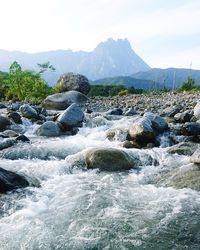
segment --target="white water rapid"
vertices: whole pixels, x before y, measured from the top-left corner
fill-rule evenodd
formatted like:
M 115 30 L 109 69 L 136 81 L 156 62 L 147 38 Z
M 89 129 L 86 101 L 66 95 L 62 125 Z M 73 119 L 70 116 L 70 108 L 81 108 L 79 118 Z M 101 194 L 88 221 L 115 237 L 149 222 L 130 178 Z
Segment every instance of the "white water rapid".
M 5 194 L 0 196 L 0 250 L 114 250 L 137 249 L 157 250 L 168 249 L 189 249 L 194 250 L 200 249 L 200 193 L 191 189 L 176 189 L 172 187 L 165 187 L 165 180 L 160 181 L 160 176 L 171 169 L 189 164 L 189 157 L 185 156 L 171 155 L 167 153 L 167 140 L 162 137 L 163 146 L 156 148 L 143 150 L 137 149 L 123 149 L 118 140 L 110 141 L 106 138 L 106 131 L 111 128 L 119 128 L 126 129 L 131 120 L 130 118 L 123 118 L 119 120 L 109 121 L 99 118 L 81 128 L 77 135 L 54 138 L 45 138 L 33 136 L 34 127 L 25 125 L 26 133 L 31 140 L 30 144 L 26 143 L 15 146 L 1 154 L 0 167 L 29 176 L 33 183 L 39 182 L 41 187 L 30 187 Z M 139 170 L 134 170 L 123 172 L 101 172 L 97 170 L 88 170 L 83 166 L 79 165 L 73 166 L 74 162 L 84 156 L 86 149 L 97 146 L 119 148 L 130 154 L 139 153 L 142 163 Z M 147 164 L 146 154 L 150 155 L 159 163 L 155 166 Z

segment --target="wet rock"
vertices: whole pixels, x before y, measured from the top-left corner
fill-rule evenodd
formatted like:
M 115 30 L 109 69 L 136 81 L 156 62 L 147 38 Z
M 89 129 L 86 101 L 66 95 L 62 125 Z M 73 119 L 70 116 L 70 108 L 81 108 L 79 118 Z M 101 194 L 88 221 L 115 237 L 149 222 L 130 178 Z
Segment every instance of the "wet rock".
M 85 104 L 88 100 L 87 96 L 77 91 L 67 91 L 69 92 L 65 92 L 52 95 L 48 96 L 43 102 L 42 104 L 45 108 L 57 110 L 63 110 L 67 108 L 72 104 L 75 103 L 79 105 L 81 105 Z
M 200 164 L 200 148 L 197 148 L 196 150 L 192 155 L 190 159 L 191 162 L 196 164 Z
M 170 154 L 187 155 L 190 156 L 195 152 L 198 147 L 198 144 L 197 143 L 187 142 L 182 142 L 169 148 L 169 150 L 167 152 Z
M 192 122 L 188 122 L 190 123 L 186 123 L 179 128 L 178 134 L 188 136 L 196 136 L 200 135 L 200 123 Z
M 122 115 L 123 114 L 123 110 L 120 108 L 115 108 L 111 110 L 110 109 L 107 113 L 106 111 L 106 115 Z
M 4 104 L 2 103 L 1 103 L 0 104 L 0 109 L 4 109 L 8 107 Z
M 152 124 L 150 120 L 146 117 L 145 117 L 137 119 L 129 128 L 128 131 L 130 137 L 133 142 L 139 145 L 145 145 L 150 142 L 153 142 L 155 139 L 155 134 L 153 129 L 152 128 Z
M 48 121 L 44 123 L 36 130 L 36 134 L 39 136 L 43 136 L 52 137 L 59 136 L 60 134 L 60 129 L 59 125 L 55 122 L 51 121 Z
M 74 127 L 79 127 L 81 126 L 84 119 L 84 114 L 80 107 L 76 104 L 74 103 L 63 112 L 57 119 L 57 121 L 63 125 L 63 126 L 67 128 Z
M 90 85 L 88 79 L 84 76 L 83 75 L 70 72 L 71 73 L 68 73 L 61 75 L 57 82 L 56 87 L 61 91 L 59 92 L 64 92 L 74 90 L 78 91 L 86 95 L 89 93 L 90 89 Z
M 128 140 L 126 139 L 130 139 L 129 136 L 128 131 L 127 131 L 120 129 L 114 128 L 113 130 L 112 128 L 110 129 L 106 132 L 106 137 L 111 141 L 117 140 L 118 141 L 122 142 Z
M 11 123 L 9 119 L 8 118 L 1 115 L 0 116 L 0 131 L 2 131 L 6 129 L 8 125 L 12 124 Z
M 6 130 L 2 132 L 1 135 L 3 135 L 7 137 L 17 137 L 18 135 L 18 133 L 12 130 Z
M 25 177 L 22 176 L 13 172 L 6 170 L 2 168 L 0 168 L 0 193 L 7 193 L 5 192 L 10 191 L 19 188 L 24 188 L 28 186 L 29 186 L 29 184 Z
M 152 125 L 151 126 L 156 133 L 161 133 L 168 130 L 168 124 L 163 117 L 160 116 L 149 112 L 147 113 L 145 113 L 143 117 L 147 118 L 151 121 Z
M 125 141 L 120 145 L 123 147 L 128 149 L 132 148 L 136 148 L 138 146 L 136 145 L 135 145 L 131 142 L 127 140 Z
M 18 124 L 22 124 L 22 122 L 20 114 L 17 113 L 17 112 L 11 111 L 13 112 L 9 112 L 7 116 L 7 117 L 13 121 L 14 122 Z
M 20 107 L 19 109 L 23 117 L 31 119 L 36 119 L 38 118 L 38 114 L 36 110 L 28 104 L 25 104 L 21 106 Z
M 28 138 L 24 135 L 20 135 L 16 137 L 16 141 L 29 142 L 30 142 L 29 138 Z
M 138 159 L 135 160 L 130 157 L 127 153 L 118 149 L 112 148 L 96 148 L 89 150 L 86 154 L 85 159 L 86 165 L 88 169 L 92 169 L 99 168 L 100 170 L 107 171 L 118 171 L 129 170 L 138 166 Z
M 8 148 L 14 145 L 15 144 L 15 140 L 14 139 L 6 138 L 1 140 L 0 141 L 0 150 L 2 150 L 6 148 Z
M 184 188 L 190 188 L 195 190 L 200 191 L 200 172 L 199 167 L 198 167 L 194 165 L 190 164 L 185 166 L 184 166 L 174 170 L 167 176 L 167 186 L 172 186 L 179 189 Z

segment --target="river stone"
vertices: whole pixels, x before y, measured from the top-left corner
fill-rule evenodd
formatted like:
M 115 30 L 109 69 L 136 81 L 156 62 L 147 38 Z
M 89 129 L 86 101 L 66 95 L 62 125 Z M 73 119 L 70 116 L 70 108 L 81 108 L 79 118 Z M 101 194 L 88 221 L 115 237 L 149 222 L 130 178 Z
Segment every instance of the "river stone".
M 36 130 L 36 134 L 39 136 L 43 136 L 52 137 L 59 136 L 60 134 L 60 129 L 59 125 L 55 122 L 51 121 L 48 121 L 44 123 Z
M 61 75 L 57 82 L 56 86 L 59 90 L 59 92 L 64 92 L 73 90 L 78 91 L 86 95 L 89 93 L 90 89 L 90 85 L 88 79 L 84 76 L 83 75 L 70 72 L 71 73 L 68 73 Z
M 181 123 L 189 122 L 192 117 L 192 114 L 190 110 L 187 110 L 181 113 L 177 113 L 174 117 L 175 121 Z
M 81 126 L 84 119 L 84 114 L 80 107 L 76 104 L 74 103 L 63 112 L 57 119 L 57 121 L 63 125 L 63 126 L 67 128 L 70 127 L 79 127 Z
M 112 109 L 107 112 L 106 111 L 106 115 L 122 115 L 123 114 L 123 110 L 120 108 L 114 108 Z
M 200 164 L 200 148 L 197 148 L 195 152 L 193 154 L 190 159 L 191 162 L 196 164 Z
M 138 114 L 137 110 L 136 112 L 131 106 L 125 113 L 124 115 L 127 116 L 133 116 Z
M 191 164 L 184 166 L 174 170 L 164 177 L 168 180 L 167 181 L 166 185 L 168 186 L 172 186 L 179 189 L 182 188 L 190 188 L 195 190 L 200 191 L 200 171 L 198 166 Z
M 18 112 L 13 111 L 11 112 L 9 112 L 7 116 L 8 118 L 12 120 L 16 123 L 18 124 L 22 124 L 22 122 L 20 114 L 16 113 Z
M 170 154 L 187 155 L 190 156 L 195 152 L 198 147 L 198 144 L 197 143 L 189 142 L 182 142 L 180 143 L 175 145 L 169 148 L 169 150 L 167 152 Z
M 28 104 L 23 104 L 19 109 L 23 117 L 30 119 L 38 118 L 38 114 L 36 110 Z
M 92 169 L 99 168 L 100 170 L 107 171 L 114 171 L 129 170 L 135 167 L 135 163 L 133 159 L 125 152 L 118 149 L 112 148 L 96 148 L 89 150 L 86 154 L 85 159 L 86 165 L 88 169 Z
M 146 117 L 142 117 L 134 121 L 132 125 L 129 127 L 128 132 L 130 137 L 133 142 L 138 144 L 139 145 L 144 145 L 150 142 L 153 142 L 155 138 L 155 134 L 153 129 L 152 128 L 152 124 L 150 120 Z
M 0 193 L 7 193 L 5 192 L 10 191 L 19 188 L 23 188 L 29 186 L 29 184 L 27 180 L 22 176 L 13 172 L 6 170 L 2 168 L 0 168 Z
M 6 130 L 2 132 L 1 135 L 3 135 L 7 137 L 17 137 L 18 135 L 18 133 L 12 130 Z
M 178 132 L 179 134 L 187 136 L 196 136 L 200 135 L 200 123 L 194 122 L 188 122 L 181 126 Z
M 194 108 L 194 116 L 198 119 L 200 119 L 200 102 L 198 102 Z
M 7 126 L 11 124 L 10 120 L 8 118 L 1 115 L 0 116 L 0 131 L 1 131 L 5 130 Z
M 70 106 L 71 104 L 75 103 L 79 105 L 81 105 L 85 104 L 88 100 L 87 96 L 77 91 L 72 91 L 74 90 L 66 92 L 60 93 L 48 96 L 43 102 L 42 104 L 45 108 L 57 110 L 64 110 Z
M 15 140 L 14 139 L 6 138 L 1 140 L 0 141 L 0 150 L 2 150 L 6 148 L 8 148 L 14 145 L 15 144 Z
M 106 133 L 106 138 L 108 138 L 108 140 L 113 141 L 117 140 L 118 141 L 123 142 L 127 140 L 129 138 L 128 131 L 126 131 L 122 129 L 114 128 L 109 129 Z
M 30 142 L 29 138 L 26 137 L 26 136 L 22 134 L 23 135 L 20 135 L 16 137 L 16 141 L 26 142 Z
M 152 123 L 151 127 L 153 128 L 155 132 L 160 133 L 164 132 L 164 131 L 168 130 L 168 125 L 164 118 L 158 115 L 148 112 L 149 113 L 146 113 L 142 116 L 148 118 L 151 122 Z

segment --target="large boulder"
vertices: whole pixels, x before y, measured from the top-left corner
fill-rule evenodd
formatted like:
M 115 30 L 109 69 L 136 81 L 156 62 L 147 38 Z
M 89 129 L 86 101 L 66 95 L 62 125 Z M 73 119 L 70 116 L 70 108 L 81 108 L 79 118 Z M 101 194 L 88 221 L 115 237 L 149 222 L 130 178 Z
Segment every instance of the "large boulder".
M 58 124 L 52 121 L 48 121 L 44 123 L 36 130 L 36 134 L 39 136 L 43 136 L 52 137 L 59 136 L 60 134 L 60 128 Z
M 143 117 L 147 118 L 151 121 L 152 125 L 151 126 L 153 130 L 157 133 L 161 133 L 167 130 L 168 130 L 168 124 L 164 118 L 158 115 L 154 114 L 150 112 L 146 113 L 145 113 Z
M 0 116 L 0 131 L 2 131 L 6 129 L 8 125 L 12 124 L 11 123 L 9 119 L 1 115 Z
M 56 87 L 58 88 L 59 92 L 64 92 L 74 90 L 78 91 L 86 95 L 87 95 L 90 89 L 90 85 L 88 79 L 84 76 L 83 75 L 70 72 L 71 73 L 68 73 L 61 75 L 57 82 Z
M 2 168 L 0 168 L 0 193 L 6 193 L 7 191 L 11 191 L 11 190 L 19 188 L 23 188 L 29 186 L 29 182 L 26 179 L 26 178 L 20 175 L 10 171 L 6 170 Z
M 78 105 L 74 103 L 63 112 L 57 119 L 58 122 L 62 124 L 65 128 L 78 127 L 80 127 L 81 126 L 84 119 L 84 114 L 82 110 Z
M 85 104 L 88 100 L 87 96 L 77 91 L 69 91 L 67 92 L 59 93 L 52 95 L 48 96 L 43 102 L 42 104 L 45 108 L 49 109 L 60 110 L 64 110 L 70 106 L 71 104 L 75 103 L 79 105 L 81 105 Z
M 23 117 L 31 119 L 36 119 L 38 118 L 38 114 L 36 110 L 28 104 L 25 104 L 21 106 L 20 107 L 19 109 Z
M 89 150 L 86 154 L 85 158 L 85 162 L 88 169 L 92 169 L 99 168 L 100 170 L 107 171 L 114 171 L 129 170 L 138 166 L 138 159 L 135 161 L 125 152 L 121 150 L 113 148 L 96 148 Z
M 146 145 L 147 143 L 154 142 L 155 138 L 155 135 L 154 130 L 153 130 L 151 121 L 146 117 L 143 117 L 136 120 L 133 123 L 129 128 L 128 131 L 130 137 L 133 142 L 139 145 Z

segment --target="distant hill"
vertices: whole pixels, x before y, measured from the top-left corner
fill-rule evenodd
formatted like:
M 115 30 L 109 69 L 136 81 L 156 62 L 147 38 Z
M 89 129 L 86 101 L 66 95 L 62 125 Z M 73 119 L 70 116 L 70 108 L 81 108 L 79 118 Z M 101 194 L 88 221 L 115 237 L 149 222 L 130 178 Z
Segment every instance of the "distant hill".
M 200 70 L 181 69 L 177 68 L 172 68 L 164 69 L 154 68 L 144 72 L 139 72 L 131 75 L 133 78 L 149 80 L 157 82 L 164 86 L 164 85 L 169 88 L 173 88 L 173 86 L 174 84 L 176 89 L 182 82 L 183 82 L 187 80 L 188 76 L 190 76 L 195 79 L 195 81 L 197 85 L 200 85 Z
M 10 51 L 0 50 L 0 70 L 4 71 L 8 71 L 9 67 L 13 61 L 17 61 L 24 69 L 36 69 L 38 63 L 43 63 L 49 61 L 56 69 L 56 73 L 48 72 L 43 76 L 49 83 L 51 85 L 55 84 L 57 80 L 60 75 L 67 72 L 71 72 L 80 73 L 84 75 L 89 79 L 94 80 L 107 77 L 112 77 L 121 75 L 123 76 L 127 76 L 140 71 L 145 71 L 151 68 L 135 53 L 127 39 L 119 39 L 116 41 L 110 38 L 106 42 L 102 42 L 91 52 L 83 52 L 85 51 L 74 52 L 71 50 L 63 50 L 35 53 L 31 54 L 22 52 L 14 51 Z
M 163 87 L 160 83 L 149 80 L 138 79 L 128 76 L 118 76 L 120 77 L 106 78 L 105 78 L 97 80 L 91 82 L 92 85 L 119 85 L 121 84 L 128 88 L 130 87 L 134 87 L 136 89 L 151 90 L 158 89 L 162 89 Z

